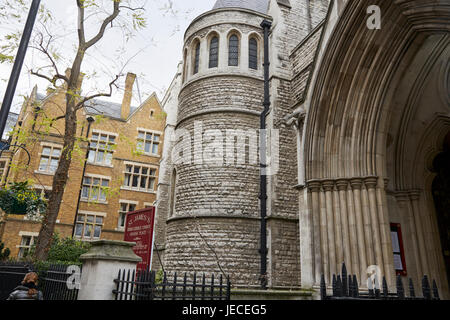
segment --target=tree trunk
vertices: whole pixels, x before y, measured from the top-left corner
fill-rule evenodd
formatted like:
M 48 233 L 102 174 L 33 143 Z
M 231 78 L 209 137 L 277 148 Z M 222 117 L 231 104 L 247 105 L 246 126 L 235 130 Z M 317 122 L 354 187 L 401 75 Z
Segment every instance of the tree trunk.
M 77 103 L 79 94 L 78 82 L 80 74 L 81 64 L 83 60 L 84 50 L 79 49 L 73 64 L 67 87 L 66 98 L 65 131 L 63 149 L 60 158 L 58 166 L 53 179 L 52 190 L 49 197 L 48 203 L 51 204 L 47 208 L 43 218 L 41 229 L 37 241 L 34 256 L 35 260 L 43 261 L 47 259 L 52 240 L 58 214 L 60 209 L 61 203 L 68 177 L 68 172 L 71 164 L 74 145 L 76 140 L 77 118 L 75 107 Z

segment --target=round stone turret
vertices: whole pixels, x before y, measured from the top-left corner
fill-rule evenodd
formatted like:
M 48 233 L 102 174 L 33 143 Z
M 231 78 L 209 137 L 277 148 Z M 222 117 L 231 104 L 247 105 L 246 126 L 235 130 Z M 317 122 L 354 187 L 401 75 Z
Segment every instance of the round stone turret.
M 222 270 L 231 277 L 232 285 L 250 287 L 259 285 L 260 256 L 259 251 L 260 224 L 259 211 L 259 168 L 257 150 L 260 118 L 264 94 L 263 69 L 263 31 L 260 25 L 263 20 L 272 18 L 256 10 L 247 8 L 225 7 L 223 3 L 232 1 L 218 1 L 216 8 L 201 15 L 192 22 L 185 33 L 183 81 L 179 96 L 178 115 L 176 130 L 183 135 L 182 161 L 175 164 L 172 180 L 176 184 L 172 194 L 166 233 L 165 269 L 176 271 L 196 271 L 219 274 Z

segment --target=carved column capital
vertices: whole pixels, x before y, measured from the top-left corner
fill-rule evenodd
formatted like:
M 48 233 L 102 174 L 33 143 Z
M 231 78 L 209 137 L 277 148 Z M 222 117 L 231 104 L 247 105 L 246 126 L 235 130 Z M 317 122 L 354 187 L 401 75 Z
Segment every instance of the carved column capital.
M 364 178 L 364 182 L 367 188 L 376 188 L 376 187 L 378 183 L 378 177 L 374 176 L 369 176 L 371 177 L 366 177 Z
M 411 200 L 418 200 L 420 199 L 421 191 L 422 190 L 415 189 L 414 190 L 410 190 L 409 192 L 409 196 Z
M 333 191 L 334 187 L 335 184 L 333 180 L 324 180 L 323 182 L 322 180 L 322 185 L 325 191 Z
M 307 188 L 312 192 L 316 192 L 320 191 L 321 187 L 321 181 L 317 180 L 309 180 L 311 181 L 307 181 L 306 184 Z
M 338 179 L 337 181 L 336 179 L 336 184 L 337 188 L 339 191 L 343 191 L 347 190 L 349 184 L 349 180 L 347 179 Z
M 361 189 L 363 184 L 363 179 L 361 178 L 351 178 L 350 181 L 351 187 L 354 189 Z
M 394 193 L 397 200 L 397 201 L 402 202 L 409 201 L 409 191 L 399 190 L 401 191 L 395 191 L 395 193 Z

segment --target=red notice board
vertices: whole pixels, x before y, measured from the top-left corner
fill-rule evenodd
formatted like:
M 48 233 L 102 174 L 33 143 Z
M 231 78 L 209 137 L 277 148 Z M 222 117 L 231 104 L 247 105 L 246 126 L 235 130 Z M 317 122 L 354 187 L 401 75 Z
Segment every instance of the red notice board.
M 405 258 L 401 228 L 401 225 L 397 223 L 390 223 L 391 233 L 391 238 L 393 250 L 394 260 L 394 266 L 397 275 L 406 276 L 407 274 Z
M 150 266 L 152 255 L 152 249 L 154 228 L 155 212 L 155 206 L 127 213 L 125 227 L 124 241 L 136 242 L 136 246 L 132 247 L 135 254 L 141 257 L 142 261 L 137 266 L 137 270 L 143 270 L 149 268 Z

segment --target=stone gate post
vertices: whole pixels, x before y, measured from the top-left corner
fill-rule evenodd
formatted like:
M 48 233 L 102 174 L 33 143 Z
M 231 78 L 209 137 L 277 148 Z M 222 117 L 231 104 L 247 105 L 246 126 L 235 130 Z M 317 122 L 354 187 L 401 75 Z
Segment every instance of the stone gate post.
M 81 287 L 78 296 L 78 300 L 113 300 L 114 298 L 112 291 L 115 287 L 114 279 L 116 278 L 120 269 L 135 269 L 137 264 L 142 259 L 134 253 L 132 248 L 136 243 L 130 242 L 106 240 L 98 240 L 92 242 L 92 246 L 89 251 L 79 258 L 83 261 L 81 280 Z

